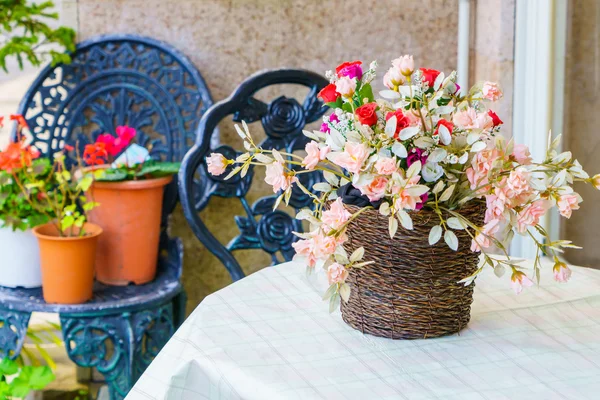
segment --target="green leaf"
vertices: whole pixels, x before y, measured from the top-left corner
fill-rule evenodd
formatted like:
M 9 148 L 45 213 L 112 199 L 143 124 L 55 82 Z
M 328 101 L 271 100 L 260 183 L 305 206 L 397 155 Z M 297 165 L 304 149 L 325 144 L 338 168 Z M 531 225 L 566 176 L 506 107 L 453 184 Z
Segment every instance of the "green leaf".
M 98 181 L 117 182 L 126 180 L 128 177 L 128 173 L 120 169 L 106 169 L 108 170 L 104 170 L 104 172 L 101 176 L 97 176 L 96 179 Z
M 181 164 L 178 162 L 157 162 L 153 163 L 145 163 L 140 171 L 135 174 L 135 176 L 140 177 L 144 177 L 149 176 L 155 178 L 167 176 L 177 174 L 180 168 Z
M 93 176 L 88 174 L 89 175 L 85 175 L 81 180 L 80 179 L 77 185 L 77 188 L 85 192 L 87 192 L 93 183 L 94 179 L 93 180 Z
M 29 379 L 29 383 L 32 388 L 36 390 L 40 390 L 44 388 L 51 382 L 55 379 L 55 377 L 51 369 L 47 366 L 43 366 L 34 368 Z
M 72 215 L 66 215 L 61 221 L 61 230 L 64 231 L 71 227 L 75 222 L 75 217 Z
M 352 106 L 349 102 L 346 102 L 345 104 L 344 102 L 341 108 L 345 111 L 349 113 L 353 113 Z
M 372 89 L 370 84 L 366 84 L 362 86 L 358 92 L 359 99 L 360 105 L 364 104 L 363 99 L 367 98 L 369 103 L 374 101 L 374 97 Z
M 4 358 L 0 363 L 0 375 L 6 376 L 15 374 L 18 370 L 18 366 L 16 362 L 8 358 Z

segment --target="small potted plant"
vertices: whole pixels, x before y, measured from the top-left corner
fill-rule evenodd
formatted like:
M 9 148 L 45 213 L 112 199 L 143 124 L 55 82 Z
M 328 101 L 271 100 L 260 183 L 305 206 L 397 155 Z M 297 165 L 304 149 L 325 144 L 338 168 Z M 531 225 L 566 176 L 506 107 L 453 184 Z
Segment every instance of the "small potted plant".
M 66 155 L 61 152 L 55 154 L 53 162 L 41 163 L 50 169 L 47 175 L 37 173 L 33 162 L 28 159 L 36 151 L 21 142 L 13 157 L 22 159 L 28 168 L 23 168 L 20 174 L 14 174 L 13 179 L 21 191 L 20 195 L 28 203 L 32 210 L 45 215 L 50 222 L 34 227 L 33 232 L 38 240 L 41 264 L 43 295 L 47 303 L 74 304 L 83 303 L 91 298 L 94 278 L 94 265 L 98 236 L 103 232 L 100 227 L 87 221 L 87 213 L 98 205 L 85 196 L 93 181 L 93 174 L 86 174 L 77 178 L 65 165 Z M 74 151 L 73 147 L 67 145 L 66 151 Z
M 31 229 L 38 225 L 48 222 L 50 210 L 40 211 L 32 207 L 23 195 L 18 183 L 22 181 L 25 186 L 30 184 L 28 177 L 46 182 L 50 171 L 50 160 L 38 158 L 39 154 L 36 150 L 29 148 L 29 151 L 24 151 L 21 139 L 21 131 L 27 127 L 21 115 L 11 115 L 10 119 L 18 121 L 18 141 L 10 144 L 0 152 L 0 253 L 4 257 L 0 265 L 0 285 L 10 287 L 20 287 L 29 288 L 38 287 L 42 284 L 37 240 Z M 36 188 L 31 188 L 32 197 L 39 195 L 40 191 Z M 0 117 L 0 127 L 2 127 L 2 117 Z
M 106 232 L 99 240 L 96 264 L 96 278 L 101 282 L 112 285 L 143 284 L 153 280 L 156 274 L 164 187 L 170 183 L 174 174 L 178 172 L 181 163 L 163 162 L 151 159 L 148 150 L 133 142 L 136 136 L 135 128 L 125 126 L 118 126 L 114 135 L 107 133 L 100 135 L 94 143 L 86 146 L 84 152 L 84 161 L 94 170 L 102 171 L 95 179 L 90 190 L 91 196 L 102 205 L 90 214 L 90 220 L 100 226 Z

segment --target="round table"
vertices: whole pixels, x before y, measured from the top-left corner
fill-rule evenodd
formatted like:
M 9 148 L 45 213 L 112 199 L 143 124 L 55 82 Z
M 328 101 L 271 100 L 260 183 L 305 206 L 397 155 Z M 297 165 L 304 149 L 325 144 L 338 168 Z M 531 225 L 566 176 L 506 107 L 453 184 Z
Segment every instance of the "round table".
M 508 277 L 497 279 L 491 270 L 483 273 L 477 280 L 471 323 L 460 334 L 434 339 L 404 341 L 379 338 L 363 334 L 348 327 L 341 319 L 339 311 L 329 315 L 327 304 L 320 299 L 325 287 L 322 275 L 308 280 L 303 264 L 287 263 L 262 270 L 207 297 L 174 335 L 135 385 L 126 399 L 242 399 L 246 400 L 293 399 L 325 399 L 330 400 L 379 399 L 598 399 L 600 389 L 600 271 L 573 266 L 573 277 L 567 285 L 553 282 L 550 263 L 544 264 L 541 288 L 531 287 L 518 296 L 510 289 Z

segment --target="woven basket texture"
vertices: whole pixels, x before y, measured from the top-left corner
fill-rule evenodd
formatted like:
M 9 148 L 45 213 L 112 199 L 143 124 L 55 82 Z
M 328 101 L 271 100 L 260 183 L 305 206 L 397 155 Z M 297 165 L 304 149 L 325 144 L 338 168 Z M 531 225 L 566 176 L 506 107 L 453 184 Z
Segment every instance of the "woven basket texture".
M 400 226 L 394 238 L 390 238 L 388 230 L 388 217 L 382 216 L 375 210 L 366 210 L 352 222 L 347 230 L 348 240 L 344 246 L 349 253 L 362 245 L 365 250 L 364 261 L 375 261 L 375 263 L 359 269 L 350 269 L 346 282 L 351 286 L 351 294 L 348 302 L 341 301 L 342 318 L 347 324 L 363 333 L 394 339 L 415 339 L 432 338 L 457 333 L 469 323 L 475 283 L 465 287 L 457 282 L 474 273 L 477 269 L 479 254 L 470 251 L 471 237 L 463 230 L 454 230 L 460 243 L 456 252 L 447 246 L 443 238 L 434 246 L 429 245 L 428 238 L 431 228 L 440 223 L 439 216 L 429 209 L 411 213 L 414 230 L 407 230 Z M 458 211 L 475 224 L 481 227 L 484 217 L 484 205 L 472 201 Z M 358 207 L 345 205 L 351 213 L 358 212 Z M 450 215 L 444 214 L 446 220 Z

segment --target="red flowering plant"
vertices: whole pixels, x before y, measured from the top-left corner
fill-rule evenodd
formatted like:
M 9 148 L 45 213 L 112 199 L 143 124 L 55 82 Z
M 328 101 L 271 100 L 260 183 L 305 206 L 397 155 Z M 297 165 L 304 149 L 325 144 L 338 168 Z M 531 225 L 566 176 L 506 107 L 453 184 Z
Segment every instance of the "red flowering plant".
M 96 181 L 120 181 L 150 179 L 173 175 L 179 171 L 180 163 L 176 162 L 164 162 L 155 160 L 150 157 L 148 150 L 137 144 L 133 143 L 136 136 L 136 130 L 128 126 L 118 126 L 114 135 L 107 133 L 100 134 L 94 143 L 84 146 L 83 159 L 88 166 L 94 166 L 103 173 L 96 174 Z
M 89 173 L 78 178 L 66 166 L 64 152 L 55 153 L 53 162 L 47 158 L 41 158 L 38 150 L 29 145 L 22 134 L 27 125 L 23 117 L 18 114 L 10 118 L 18 122 L 17 140 L 10 143 L 0 154 L 0 219 L 1 227 L 9 227 L 15 230 L 25 230 L 54 220 L 61 236 L 82 236 L 86 234 L 82 228 L 87 220 L 87 212 L 98 205 L 84 195 L 91 185 L 94 177 Z M 71 146 L 66 146 L 65 150 L 69 152 L 76 150 Z M 82 161 L 77 157 L 81 167 Z

